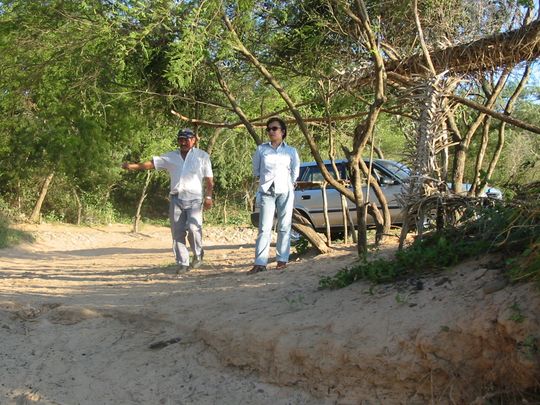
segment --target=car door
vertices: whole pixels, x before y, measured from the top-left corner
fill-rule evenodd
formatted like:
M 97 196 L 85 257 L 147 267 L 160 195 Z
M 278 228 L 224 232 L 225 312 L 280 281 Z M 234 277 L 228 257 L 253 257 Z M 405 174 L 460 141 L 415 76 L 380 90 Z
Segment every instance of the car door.
M 398 197 L 402 189 L 402 181 L 383 165 L 374 160 L 372 167 L 372 174 L 379 183 L 388 203 L 393 223 L 401 223 L 401 208 Z M 295 190 L 295 207 L 306 214 L 316 229 L 325 229 L 322 189 L 314 184 L 313 187 Z M 343 228 L 343 221 L 341 195 L 334 187 L 328 186 L 326 190 L 328 205 L 328 215 L 331 228 Z M 320 183 L 324 180 L 318 166 L 313 164 L 305 167 L 300 180 L 304 182 Z M 381 207 L 372 186 L 367 197 L 367 185 L 363 184 L 363 197 L 370 202 L 375 202 L 380 209 Z M 348 179 L 347 166 L 347 161 L 338 161 L 336 165 L 342 179 Z M 348 199 L 346 202 L 351 216 L 356 224 L 356 205 Z M 326 166 L 329 172 L 336 178 L 332 165 L 327 162 Z M 367 216 L 367 225 L 373 225 L 374 221 L 372 217 Z
M 300 188 L 295 191 L 295 207 L 301 212 L 305 213 L 316 229 L 323 229 L 326 227 L 324 218 L 323 199 L 323 191 L 320 185 L 324 180 L 321 172 L 317 165 L 312 164 L 306 167 L 300 179 L 301 182 L 308 182 L 314 184 L 310 187 Z M 331 227 L 338 227 L 343 226 L 341 202 L 341 194 L 333 187 L 327 185 L 326 192 L 328 206 L 327 210 Z M 346 176 L 345 163 L 340 162 L 336 163 L 341 177 Z M 326 167 L 333 177 L 337 178 L 335 171 L 330 163 L 326 163 Z
M 376 163 L 373 163 L 373 173 L 377 180 L 386 199 L 392 220 L 391 222 L 394 224 L 402 222 L 402 208 L 399 197 L 403 189 L 403 185 L 401 181 Z M 383 209 L 375 195 L 373 201 L 376 201 L 379 209 Z

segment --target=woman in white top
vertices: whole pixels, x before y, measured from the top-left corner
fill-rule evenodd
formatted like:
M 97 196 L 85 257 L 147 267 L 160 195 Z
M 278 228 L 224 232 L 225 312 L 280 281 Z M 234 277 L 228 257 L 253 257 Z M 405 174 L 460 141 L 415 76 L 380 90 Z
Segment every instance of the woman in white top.
M 266 125 L 269 138 L 269 142 L 259 145 L 253 157 L 253 175 L 260 180 L 256 201 L 260 207 L 259 226 L 255 252 L 255 262 L 253 268 L 247 274 L 253 274 L 266 270 L 269 253 L 274 215 L 277 210 L 277 233 L 276 250 L 277 270 L 286 268 L 290 252 L 290 236 L 294 203 L 294 184 L 299 174 L 300 161 L 296 149 L 284 143 L 287 133 L 286 123 L 281 119 L 274 116 L 268 120 Z

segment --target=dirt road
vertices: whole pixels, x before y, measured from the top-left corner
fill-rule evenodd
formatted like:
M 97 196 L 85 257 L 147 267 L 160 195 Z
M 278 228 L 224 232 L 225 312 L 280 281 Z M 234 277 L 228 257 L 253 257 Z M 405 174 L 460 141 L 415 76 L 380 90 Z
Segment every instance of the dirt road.
M 129 227 L 117 225 L 101 228 L 84 228 L 61 225 L 42 225 L 28 229 L 37 235 L 36 243 L 0 251 L 0 334 L 2 341 L 0 352 L 0 403 L 33 404 L 298 404 L 325 403 L 298 387 L 267 383 L 247 367 L 232 367 L 222 361 L 222 356 L 200 338 L 201 326 L 217 317 L 239 328 L 251 319 L 253 312 L 265 305 L 264 295 L 275 296 L 281 307 L 295 310 L 295 305 L 307 305 L 300 300 L 304 288 L 316 290 L 317 277 L 314 273 L 309 285 L 303 286 L 286 278 L 277 272 L 251 278 L 243 273 L 250 268 L 253 252 L 254 231 L 249 228 L 205 229 L 206 265 L 178 278 L 174 276 L 169 229 L 146 225 L 138 235 L 129 232 Z M 298 262 L 290 266 L 289 273 L 298 272 L 306 263 Z M 347 257 L 348 252 L 341 251 L 336 257 Z
M 319 277 L 332 274 L 355 260 L 354 247 L 339 246 L 333 254 L 296 260 L 285 270 L 246 275 L 253 258 L 255 232 L 252 228 L 205 229 L 205 266 L 175 278 L 168 228 L 145 226 L 139 235 L 131 234 L 128 226 L 85 228 L 62 225 L 41 225 L 29 229 L 37 235 L 37 242 L 0 251 L 0 404 L 372 404 L 469 403 L 494 389 L 526 389 L 538 383 L 539 355 L 533 349 L 531 337 L 540 337 L 540 301 L 537 289 L 526 285 L 508 287 L 498 270 L 485 261 L 475 260 L 436 276 L 380 286 L 358 283 L 339 291 L 317 290 Z M 519 308 L 520 322 L 516 322 L 515 310 Z

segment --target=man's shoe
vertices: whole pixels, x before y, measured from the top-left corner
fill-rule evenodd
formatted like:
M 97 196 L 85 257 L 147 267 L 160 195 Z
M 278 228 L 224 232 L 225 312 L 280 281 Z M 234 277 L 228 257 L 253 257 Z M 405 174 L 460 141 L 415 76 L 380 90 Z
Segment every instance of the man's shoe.
M 180 264 L 176 266 L 176 274 L 177 276 L 183 273 L 189 272 L 190 269 L 189 266 Z
M 252 269 L 247 272 L 248 276 L 249 274 L 253 274 L 265 271 L 267 270 L 266 267 L 267 266 L 258 265 L 254 265 Z
M 191 268 L 196 269 L 200 268 L 202 264 L 204 256 L 204 250 L 202 250 L 200 255 L 199 257 L 195 256 L 194 255 L 193 260 L 191 264 Z
M 196 269 L 200 268 L 202 264 L 202 257 L 200 258 L 194 257 L 194 258 L 191 264 L 191 268 Z
M 282 270 L 286 268 L 287 266 L 287 262 L 278 261 L 277 264 L 276 269 L 278 270 Z

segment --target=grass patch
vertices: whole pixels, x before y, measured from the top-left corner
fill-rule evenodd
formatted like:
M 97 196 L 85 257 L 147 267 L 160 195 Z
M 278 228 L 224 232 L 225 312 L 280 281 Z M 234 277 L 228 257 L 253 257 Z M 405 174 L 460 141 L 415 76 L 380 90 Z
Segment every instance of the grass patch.
M 12 229 L 8 220 L 0 214 L 0 248 L 5 248 L 9 247 L 14 246 L 23 242 L 30 242 L 34 241 L 34 237 L 30 233 L 26 232 L 20 230 Z

